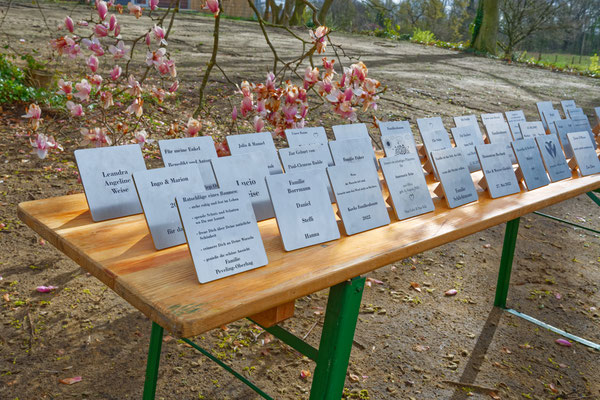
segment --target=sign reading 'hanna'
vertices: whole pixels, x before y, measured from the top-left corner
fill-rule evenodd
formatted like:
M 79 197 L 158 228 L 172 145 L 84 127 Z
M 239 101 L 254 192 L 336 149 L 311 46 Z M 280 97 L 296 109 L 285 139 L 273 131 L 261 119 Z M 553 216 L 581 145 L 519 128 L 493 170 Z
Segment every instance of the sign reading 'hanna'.
M 296 171 L 280 175 L 272 175 L 266 178 L 267 184 L 272 201 L 279 229 L 285 250 L 289 251 L 337 239 L 340 235 L 331 203 L 326 190 L 326 174 L 315 174 L 315 170 Z
M 134 172 L 146 169 L 140 146 L 136 144 L 129 145 L 75 150 L 75 157 L 93 221 L 100 221 L 135 214 L 141 213 L 142 209 L 137 195 L 131 175 Z
M 244 193 L 234 188 L 222 188 L 212 191 L 193 194 L 180 195 L 175 198 L 192 258 L 200 284 L 266 265 L 268 261 L 262 240 L 250 202 Z

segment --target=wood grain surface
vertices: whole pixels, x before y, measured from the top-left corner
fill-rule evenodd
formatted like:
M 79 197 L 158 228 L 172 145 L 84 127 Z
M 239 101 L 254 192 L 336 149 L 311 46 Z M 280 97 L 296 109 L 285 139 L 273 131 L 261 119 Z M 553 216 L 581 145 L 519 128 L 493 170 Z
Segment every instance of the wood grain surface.
M 532 191 L 526 191 L 523 186 L 518 194 L 492 200 L 487 192 L 479 188 L 479 201 L 450 210 L 440 198 L 434 198 L 435 212 L 398 222 L 389 206 L 392 224 L 352 236 L 345 235 L 342 223 L 338 221 L 343 236 L 338 240 L 289 252 L 284 251 L 275 219 L 260 222 L 259 227 L 269 260 L 267 266 L 204 284 L 198 283 L 190 254 L 186 244 L 156 252 L 142 214 L 100 222 L 93 222 L 83 193 L 67 196 L 21 203 L 18 207 L 19 218 L 54 246 L 95 276 L 155 322 L 177 335 L 184 337 L 194 336 L 227 323 L 289 303 L 296 299 L 397 261 L 600 187 L 600 174 L 580 178 L 575 171 L 573 177 Z M 471 174 L 474 182 L 481 180 L 481 171 Z M 438 183 L 428 180 L 431 193 Z

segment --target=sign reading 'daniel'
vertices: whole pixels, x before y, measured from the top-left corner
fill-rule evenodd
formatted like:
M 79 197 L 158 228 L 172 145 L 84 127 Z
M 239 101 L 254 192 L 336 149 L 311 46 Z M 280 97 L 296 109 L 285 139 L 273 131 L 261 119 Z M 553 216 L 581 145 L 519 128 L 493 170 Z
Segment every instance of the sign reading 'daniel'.
M 303 127 L 305 128 L 287 129 L 286 128 L 285 132 L 289 147 L 296 147 L 305 145 L 310 144 L 314 144 L 318 143 L 323 144 L 327 144 L 328 140 L 324 127 Z
M 335 196 L 337 205 L 347 234 L 351 235 L 385 225 L 390 223 L 389 215 L 379 185 L 379 178 L 376 170 L 370 167 L 369 160 L 348 165 L 340 165 L 326 168 Z
M 351 164 L 371 159 L 376 170 L 378 166 L 370 139 L 362 138 L 352 138 L 354 139 L 341 140 L 337 140 L 329 142 L 329 146 L 335 165 Z
M 406 155 L 410 154 L 418 158 L 418 154 L 415 143 L 414 138 L 410 131 L 402 133 L 385 135 L 381 139 L 386 157 L 391 157 L 399 155 Z
M 514 111 L 506 111 L 505 113 L 506 119 L 508 123 L 514 140 L 519 140 L 524 139 L 520 129 L 519 124 L 521 122 L 526 122 L 526 119 L 523 110 L 516 110 Z
M 172 167 L 191 164 L 197 165 L 205 185 L 205 190 L 210 190 L 217 187 L 216 181 L 210 161 L 218 157 L 212 137 L 206 136 L 175 139 L 161 140 L 158 142 L 165 167 Z
M 259 221 L 275 217 L 268 191 L 266 187 L 265 178 L 269 174 L 267 166 L 262 153 L 258 152 L 254 152 L 241 155 L 234 155 L 226 157 L 221 157 L 211 161 L 213 166 L 219 187 L 237 187 L 241 193 L 246 193 L 252 205 L 257 220 Z
M 506 149 L 506 153 L 513 164 L 517 162 L 516 158 L 513 151 L 510 143 L 512 140 L 512 136 L 510 132 L 510 129 L 507 123 L 503 122 L 499 123 L 491 123 L 485 126 L 487 134 L 488 140 L 491 144 L 495 144 L 504 143 Z
M 582 176 L 585 176 L 600 173 L 600 161 L 597 155 L 588 132 L 572 132 L 567 134 L 568 139 L 574 153 L 574 157 L 571 161 L 575 160 L 580 172 Z M 570 166 L 574 166 L 571 162 Z
M 142 209 L 131 176 L 133 172 L 147 169 L 146 168 L 140 146 L 136 144 L 117 146 L 75 150 L 74 154 L 93 221 L 100 221 L 141 213 Z
M 232 155 L 244 154 L 250 152 L 260 151 L 265 155 L 267 162 L 267 166 L 271 175 L 280 174 L 283 172 L 271 134 L 268 132 L 261 132 L 257 133 L 232 135 L 227 136 L 228 145 Z
M 185 243 L 185 237 L 175 202 L 175 196 L 195 191 L 204 191 L 205 186 L 199 170 L 196 165 L 183 165 L 179 166 L 139 171 L 133 173 L 134 182 L 155 247 L 159 250 Z
M 357 123 L 353 124 L 348 124 L 331 126 L 336 140 L 342 140 L 354 138 L 370 138 L 366 124 L 362 123 Z
M 483 139 L 476 126 L 474 125 L 466 125 L 464 126 L 458 126 L 451 129 L 452 135 L 454 139 L 456 146 L 463 148 L 463 154 L 468 164 L 469 171 L 473 172 L 481 169 L 477 155 L 475 150 L 475 146 L 484 144 Z
M 478 196 L 461 149 L 459 148 L 451 148 L 443 150 L 431 152 L 432 159 L 438 172 L 440 183 L 436 191 L 436 195 L 445 197 L 449 207 L 454 208 L 478 200 Z M 443 194 L 439 189 L 441 186 Z
M 528 190 L 533 190 L 540 187 L 548 185 L 550 183 L 535 139 L 526 139 L 512 143 L 513 149 L 517 157 L 519 167 L 517 171 L 517 175 L 519 179 L 524 179 L 526 185 Z M 550 136 L 557 137 L 554 135 L 547 135 Z
M 244 193 L 234 188 L 220 188 L 212 191 L 177 196 L 176 201 L 188 244 L 199 282 L 204 283 L 263 266 L 268 263 L 267 257 L 250 201 L 246 197 Z
M 556 135 L 547 135 L 543 136 L 539 136 L 535 138 L 543 160 L 544 164 L 552 182 L 558 181 L 572 177 L 572 172 L 567 163 L 559 141 Z
M 528 122 L 520 122 L 519 125 L 523 138 L 527 139 L 528 138 L 533 138 L 537 136 L 541 136 L 545 135 L 545 130 L 543 125 L 541 121 L 530 121 Z
M 480 186 L 488 190 L 492 198 L 496 198 L 520 192 L 520 188 L 513 169 L 506 147 L 501 143 L 496 144 L 487 144 L 476 146 L 477 153 L 481 164 L 485 179 L 479 182 Z
M 327 174 L 315 174 L 313 169 L 295 172 L 287 172 L 281 175 L 272 175 L 267 177 L 267 184 L 275 212 L 277 222 L 285 250 L 289 251 L 333 240 L 338 239 L 340 234 L 331 203 L 326 191 Z
M 434 210 L 434 205 L 429 192 L 419 159 L 413 154 L 411 154 L 382 158 L 380 160 L 381 168 L 387 184 L 395 213 L 398 219 L 401 220 L 426 213 Z
M 404 134 L 410 134 L 412 137 L 412 132 L 409 121 L 389 121 L 385 122 L 380 122 L 378 123 L 381 135 L 382 136 Z

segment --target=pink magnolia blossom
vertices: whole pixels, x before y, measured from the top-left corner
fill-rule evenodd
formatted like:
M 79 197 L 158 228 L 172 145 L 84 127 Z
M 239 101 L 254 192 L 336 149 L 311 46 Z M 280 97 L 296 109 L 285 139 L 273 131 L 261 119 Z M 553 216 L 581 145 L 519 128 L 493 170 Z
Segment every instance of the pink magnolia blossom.
M 163 90 L 165 89 L 153 87 L 151 93 L 154 98 L 156 98 L 159 104 L 162 104 L 165 98 L 166 94 L 167 93 Z
M 334 67 L 335 60 L 331 59 L 333 60 L 330 61 L 325 57 L 322 58 L 322 63 L 323 67 L 325 70 L 325 76 L 330 76 L 334 74 L 335 74 Z
M 93 55 L 92 55 L 88 58 L 87 63 L 87 65 L 94 74 L 96 72 L 98 68 L 99 62 L 97 57 Z
M 73 87 L 71 82 L 65 82 L 62 78 L 58 80 L 58 85 L 59 89 L 57 92 L 57 94 L 63 95 L 67 96 L 67 99 L 70 99 L 72 96 Z
M 193 137 L 197 135 L 200 130 L 202 126 L 201 122 L 197 120 L 192 117 L 191 116 L 188 120 L 187 124 L 186 135 L 189 137 Z
M 142 92 L 142 90 L 141 86 L 137 80 L 135 79 L 133 75 L 130 75 L 128 79 L 128 89 L 127 89 L 129 94 L 136 97 L 140 97 Z
M 109 21 L 109 25 L 108 27 L 109 31 L 113 31 L 117 25 L 117 19 L 115 15 L 114 14 L 110 17 Z
M 144 147 L 145 144 L 149 144 L 155 141 L 153 139 L 149 139 L 148 136 L 147 132 L 144 130 L 140 130 L 134 134 L 135 141 L 141 146 L 139 147 Z
M 319 54 L 325 51 L 326 45 L 326 40 L 327 34 L 331 31 L 325 26 L 319 26 L 315 31 L 310 30 L 310 35 L 313 42 L 316 47 L 316 50 Z
M 327 96 L 326 99 L 328 101 L 332 104 L 334 112 L 342 117 L 352 121 L 356 120 L 356 114 L 355 110 L 352 106 L 351 99 L 352 101 L 353 92 L 351 88 L 348 88 L 343 92 L 337 89 Z
M 206 0 L 206 3 L 204 7 L 202 8 L 210 10 L 216 18 L 219 14 L 219 1 L 217 0 Z
M 256 108 L 256 112 L 260 115 L 266 115 L 267 112 L 264 100 L 259 100 L 257 103 Z
M 101 0 L 96 3 L 98 14 L 101 20 L 104 20 L 106 17 L 108 11 L 108 7 L 106 3 L 106 2 Z
M 108 91 L 104 91 L 100 93 L 100 101 L 102 104 L 102 108 L 106 109 L 114 105 L 113 96 L 112 92 Z
M 240 108 L 242 114 L 245 118 L 247 114 L 253 110 L 253 107 L 252 98 L 248 96 L 244 96 L 242 100 Z
M 109 52 L 113 55 L 114 59 L 119 59 L 123 58 L 127 59 L 127 53 L 128 49 L 125 45 L 123 41 L 119 41 L 116 46 L 112 45 L 109 46 Z
M 111 145 L 112 143 L 110 138 L 108 137 L 107 130 L 103 128 L 96 127 L 89 130 L 86 128 L 81 128 L 81 133 L 84 138 L 81 143 L 82 147 L 91 143 L 96 147 L 100 147 L 106 145 Z
M 319 80 L 319 72 L 318 68 L 312 68 L 308 66 L 305 71 L 304 78 L 304 88 L 307 89 L 311 87 L 316 84 Z
M 175 93 L 178 89 L 179 85 L 179 81 L 177 80 L 176 79 L 170 87 L 169 87 L 168 91 L 171 93 Z
M 165 75 L 169 75 L 174 78 L 177 76 L 177 72 L 174 61 L 166 59 L 163 59 L 161 63 L 158 65 L 156 65 L 156 69 L 158 70 L 160 74 Z
M 92 40 L 86 39 L 82 39 L 82 43 L 87 46 L 89 50 L 94 52 L 96 56 L 103 56 L 105 53 L 103 48 L 98 39 L 98 38 L 94 37 Z
M 120 38 L 120 34 L 121 28 L 120 24 L 118 22 L 115 24 L 114 31 L 114 37 L 116 38 Z
M 72 33 L 74 32 L 74 23 L 72 19 L 68 16 L 67 16 L 64 21 L 65 26 L 68 31 Z
M 102 76 L 96 74 L 88 78 L 90 78 L 90 83 L 93 85 L 98 87 L 101 86 L 103 80 Z
M 152 30 L 154 37 L 159 43 L 159 45 L 167 45 L 167 41 L 165 39 L 165 32 L 163 28 L 159 26 L 155 25 Z
M 81 20 L 77 22 L 77 25 L 82 27 L 86 27 L 90 25 L 89 24 L 88 22 L 84 20 Z
M 74 95 L 74 96 L 82 101 L 88 100 L 91 90 L 91 86 L 87 80 L 82 78 L 81 82 L 75 84 L 75 88 L 77 91 Z
M 33 131 L 38 129 L 41 117 L 41 109 L 37 104 L 31 103 L 33 104 L 30 104 L 26 111 L 28 112 L 24 115 L 22 115 L 22 118 L 26 118 L 30 119 L 30 123 L 32 127 Z
M 234 106 L 232 112 L 232 120 L 235 121 L 237 120 L 238 113 L 237 108 L 238 107 Z
M 142 15 L 142 10 L 140 6 L 136 5 L 135 5 L 131 2 L 130 1 L 127 5 L 129 12 L 137 18 L 135 19 L 139 19 Z
M 71 101 L 67 101 L 66 106 L 67 108 L 70 112 L 72 116 L 76 117 L 80 117 L 85 115 L 81 104 L 77 104 Z
M 30 143 L 34 149 L 34 151 L 40 159 L 44 159 L 46 157 L 49 150 L 55 148 L 62 150 L 62 146 L 56 143 L 55 139 L 51 136 L 47 136 L 39 132 L 36 136 L 35 140 L 30 139 Z
M 316 87 L 316 88 L 318 92 L 321 96 L 324 96 L 331 93 L 331 92 L 334 88 L 334 86 L 330 78 L 326 78 L 321 81 L 317 82 Z
M 120 77 L 122 73 L 122 69 L 120 66 L 116 65 L 115 65 L 111 71 L 110 76 L 110 78 L 114 81 L 115 81 Z
M 142 116 L 143 112 L 143 100 L 140 96 L 134 100 L 126 110 L 126 112 L 130 114 L 134 114 L 138 118 Z
M 147 33 L 145 36 L 145 44 L 148 46 L 152 45 L 151 44 L 151 40 L 150 33 Z
M 73 39 L 67 36 L 66 36 L 55 39 L 50 40 L 51 47 L 57 51 L 59 55 L 68 55 L 71 59 L 76 57 L 81 53 L 80 46 Z
M 254 127 L 255 132 L 260 132 L 263 130 L 264 126 L 264 122 L 261 117 L 257 116 L 255 116 L 253 121 Z
M 159 0 L 150 0 L 149 2 L 149 6 L 152 11 L 156 10 L 158 6 Z
M 97 24 L 94 28 L 94 32 L 97 37 L 104 37 L 108 36 L 109 30 L 105 25 L 101 24 Z
M 156 66 L 163 64 L 163 58 L 166 52 L 166 48 L 161 48 L 157 50 L 152 52 L 147 52 L 146 63 L 149 66 L 155 65 Z

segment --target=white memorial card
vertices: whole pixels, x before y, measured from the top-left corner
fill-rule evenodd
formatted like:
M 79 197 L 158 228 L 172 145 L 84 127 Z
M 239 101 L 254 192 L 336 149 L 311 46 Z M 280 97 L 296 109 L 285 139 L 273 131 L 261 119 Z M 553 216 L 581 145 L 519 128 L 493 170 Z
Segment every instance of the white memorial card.
M 569 115 L 569 109 L 577 108 L 577 106 L 574 100 L 561 100 L 561 106 L 563 110 L 564 114 L 566 118 L 570 118 Z
M 340 165 L 326 168 L 334 192 L 339 212 L 347 235 L 351 235 L 379 227 L 390 223 L 389 215 L 380 188 L 378 175 L 375 169 L 371 168 L 369 160 L 348 165 Z
M 333 160 L 335 165 L 340 165 L 366 161 L 371 159 L 376 171 L 378 166 L 373 148 L 370 139 L 362 138 L 330 141 L 329 146 Z
M 529 121 L 527 122 L 520 122 L 519 125 L 520 130 L 524 139 L 533 138 L 537 136 L 544 136 L 546 133 L 543 125 L 541 121 Z
M 392 134 L 386 135 L 381 138 L 384 150 L 386 157 L 392 157 L 398 155 L 405 155 L 410 154 L 414 156 L 419 160 L 419 157 L 414 138 L 411 132 L 403 132 L 405 133 Z
M 573 149 L 574 157 L 571 161 L 570 166 L 573 166 L 572 161 L 575 160 L 580 172 L 582 176 L 585 176 L 600 173 L 600 161 L 589 136 L 588 132 L 572 132 L 567 135 L 572 148 Z
M 210 161 L 218 157 L 212 137 L 208 136 L 200 136 L 187 138 L 161 140 L 158 142 L 163 162 L 165 167 L 170 167 L 181 166 L 191 164 L 195 165 L 199 168 L 206 190 L 217 188 L 217 184 Z
M 565 154 L 566 158 L 571 159 L 573 156 L 573 152 L 567 136 L 568 133 L 578 131 L 574 127 L 572 121 L 569 119 L 563 119 L 565 120 L 553 121 L 557 132 L 557 136 L 559 139 Z
M 519 180 L 523 179 L 526 185 L 528 190 L 533 190 L 548 185 L 550 181 L 547 174 L 535 139 L 526 139 L 512 143 L 513 149 L 517 157 L 519 167 L 516 172 L 517 176 Z M 546 135 L 551 136 L 557 137 L 554 135 Z
M 212 191 L 177 196 L 176 201 L 186 237 L 199 282 L 204 283 L 267 265 L 268 261 L 258 226 L 253 213 L 251 203 L 242 192 L 234 188 L 220 188 Z
M 535 139 L 538 145 L 544 164 L 552 182 L 555 182 L 572 177 L 572 172 L 567 163 L 558 138 L 556 135 L 545 135 L 544 137 L 540 136 L 536 137 Z
M 475 150 L 475 146 L 484 144 L 483 138 L 475 125 L 467 125 L 463 126 L 458 126 L 450 129 L 456 146 L 463 149 L 463 154 L 468 164 L 469 170 L 471 172 L 477 171 L 481 169 L 481 167 Z
M 545 111 L 543 112 L 544 118 L 547 124 L 547 130 L 548 128 L 550 134 L 556 134 L 556 128 L 554 124 L 555 121 L 559 121 L 562 119 L 558 111 L 556 110 L 553 110 L 549 111 Z
M 502 113 L 484 113 L 486 114 L 481 114 L 481 119 L 484 126 L 488 125 L 489 124 L 496 124 L 505 123 L 504 117 L 503 117 Z
M 370 138 L 366 124 L 362 123 L 356 123 L 355 124 L 333 125 L 332 129 L 336 140 L 342 140 L 354 138 L 368 138 L 370 141 Z
M 275 212 L 277 222 L 285 250 L 289 251 L 341 238 L 331 202 L 327 194 L 326 183 L 327 178 L 326 174 L 315 174 L 313 169 L 295 172 L 287 172 L 281 175 L 272 175 L 267 177 L 267 184 Z
M 519 140 L 524 139 L 520 129 L 519 124 L 521 122 L 526 122 L 526 119 L 523 110 L 516 110 L 514 111 L 505 111 L 505 115 L 514 140 Z
M 549 128 L 548 127 L 548 126 L 544 116 L 544 112 L 548 112 L 555 111 L 553 107 L 552 102 L 548 101 L 543 101 L 545 102 L 537 102 L 536 105 L 541 121 L 542 122 L 544 131 Z
M 284 173 L 282 169 L 273 140 L 271 133 L 267 132 L 260 132 L 258 133 L 231 135 L 227 136 L 227 142 L 232 155 L 246 154 L 244 153 L 259 151 L 263 153 L 266 159 L 268 168 L 271 175 Z
M 502 122 L 500 123 L 492 123 L 485 125 L 487 136 L 489 143 L 494 144 L 504 143 L 506 148 L 506 153 L 509 157 L 511 163 L 515 164 L 517 161 L 513 151 L 510 143 L 514 140 L 510 132 L 510 128 L 506 122 Z
M 436 194 L 445 198 L 449 208 L 454 208 L 478 200 L 478 196 L 461 149 L 459 148 L 451 148 L 443 150 L 431 152 L 432 159 L 438 173 L 440 184 L 436 190 Z
M 328 139 L 324 127 L 307 127 L 292 129 L 286 129 L 285 132 L 289 147 L 296 147 L 311 144 L 322 144 L 326 145 L 328 143 Z
M 507 149 L 501 142 L 494 144 L 487 144 L 476 146 L 476 150 L 481 164 L 484 177 L 478 184 L 489 191 L 490 197 L 497 198 L 513 194 L 520 192 L 520 188 L 511 163 Z
M 212 161 L 213 166 L 219 187 L 237 188 L 240 193 L 246 193 L 252 205 L 255 215 L 257 221 L 273 218 L 275 216 L 269 195 L 266 187 L 265 178 L 269 173 L 266 161 L 261 152 L 254 152 L 241 155 L 235 155 L 224 157 L 220 157 Z
M 74 153 L 85 194 L 92 218 L 95 222 L 141 213 L 142 209 L 130 174 L 136 171 L 146 170 L 146 167 L 140 147 L 137 143 L 131 145 L 78 149 Z
M 175 202 L 175 196 L 195 191 L 205 191 L 205 186 L 200 171 L 196 164 L 137 171 L 133 173 L 134 182 L 155 247 L 159 250 L 185 243 L 185 237 Z
M 409 121 L 389 121 L 385 122 L 378 122 L 380 132 L 382 137 L 387 135 L 408 134 L 412 136 L 412 132 Z

